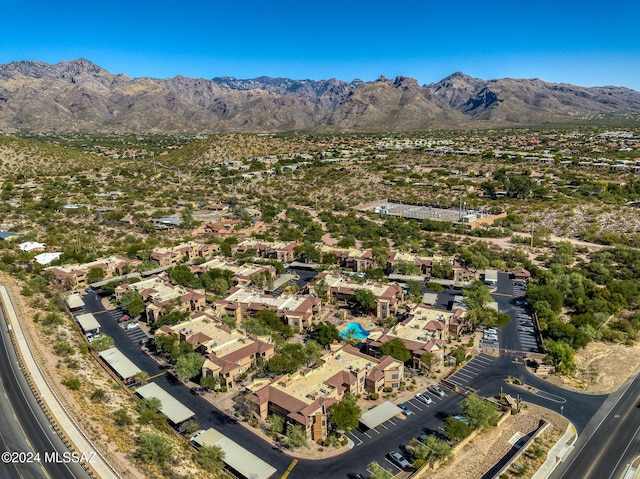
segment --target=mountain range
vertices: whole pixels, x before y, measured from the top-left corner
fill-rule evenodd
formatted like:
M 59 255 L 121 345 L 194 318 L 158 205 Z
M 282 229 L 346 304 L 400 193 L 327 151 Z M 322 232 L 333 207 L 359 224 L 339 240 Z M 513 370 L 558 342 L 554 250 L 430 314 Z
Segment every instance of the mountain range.
M 225 77 L 198 79 L 181 76 L 166 79 L 132 78 L 122 74 L 113 74 L 84 58 L 52 64 L 30 61 L 23 61 L 0 65 L 0 130 L 9 133 L 21 130 L 36 132 L 59 132 L 68 131 L 178 133 L 211 132 L 271 132 L 296 130 L 335 131 L 404 131 L 441 128 L 475 128 L 572 122 L 606 118 L 636 118 L 640 113 L 640 93 L 624 87 L 583 87 L 534 79 L 510 79 L 482 80 L 457 72 L 436 83 L 421 85 L 414 79 L 401 76 L 391 79 L 381 77 L 374 81 L 309 80 L 263 77 L 247 80 Z

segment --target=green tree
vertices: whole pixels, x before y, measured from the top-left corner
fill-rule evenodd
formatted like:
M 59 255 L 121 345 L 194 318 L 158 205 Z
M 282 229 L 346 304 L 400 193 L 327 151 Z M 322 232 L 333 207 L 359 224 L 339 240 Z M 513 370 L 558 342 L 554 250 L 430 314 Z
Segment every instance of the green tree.
M 377 301 L 375 295 L 369 290 L 359 289 L 349 298 L 348 303 L 349 307 L 358 313 L 365 314 L 370 312 L 376 308 Z
M 462 440 L 471 434 L 472 430 L 470 426 L 463 421 L 459 420 L 452 416 L 448 416 L 445 420 L 444 425 L 444 429 L 447 436 L 452 439 Z
M 575 353 L 572 347 L 568 344 L 562 341 L 548 341 L 546 346 L 547 352 L 546 359 L 555 367 L 558 372 L 571 372 L 575 367 L 574 359 Z
M 144 301 L 138 292 L 134 290 L 130 290 L 123 294 L 120 301 L 120 305 L 129 312 L 129 314 L 133 317 L 139 316 L 145 309 Z
M 296 371 L 305 363 L 306 359 L 303 346 L 301 344 L 293 343 L 286 343 L 280 350 L 280 352 L 275 354 L 267 363 L 265 367 L 266 371 L 274 375 L 289 374 Z
M 292 449 L 305 446 L 308 440 L 306 432 L 301 425 L 294 425 L 290 424 L 287 428 L 286 434 L 287 438 L 285 444 L 287 448 Z
M 430 372 L 433 365 L 436 360 L 436 358 L 434 354 L 430 352 L 424 352 L 420 357 L 420 361 L 421 365 L 425 367 L 426 367 Z
M 159 434 L 150 432 L 143 432 L 140 437 L 139 442 L 138 452 L 142 460 L 147 463 L 161 465 L 166 463 L 173 457 L 173 448 L 170 441 L 165 437 Z
M 477 280 L 472 282 L 470 286 L 463 288 L 463 294 L 464 300 L 468 307 L 468 309 L 478 309 L 482 308 L 487 304 L 493 301 L 493 300 L 490 294 L 490 289 L 483 283 Z
M 173 283 L 187 287 L 194 288 L 198 288 L 202 287 L 202 283 L 197 276 L 196 277 L 187 265 L 177 265 L 169 270 L 169 275 Z
M 306 363 L 307 367 L 314 367 L 323 354 L 322 347 L 316 341 L 312 340 L 308 340 L 304 345 L 304 354 L 306 359 Z
M 214 375 L 208 374 L 210 375 L 205 375 L 201 377 L 200 382 L 200 386 L 204 388 L 213 390 L 217 389 L 221 383 L 221 379 L 219 375 Z
M 323 346 L 327 346 L 333 343 L 334 340 L 339 340 L 340 338 L 339 332 L 337 328 L 334 324 L 326 323 L 317 323 L 313 325 L 312 336 L 315 341 L 319 344 Z
M 410 280 L 406 281 L 406 285 L 409 296 L 411 296 L 415 302 L 420 302 L 422 298 L 422 284 L 418 281 Z
M 196 377 L 200 374 L 204 363 L 204 358 L 199 353 L 191 352 L 177 358 L 175 368 L 176 373 L 179 379 L 186 380 Z
M 93 283 L 101 281 L 105 278 L 105 272 L 103 269 L 99 268 L 90 268 L 87 273 L 86 279 L 87 283 Z
M 425 456 L 425 451 L 420 451 L 419 453 L 422 459 L 428 460 L 428 462 L 447 461 L 452 458 L 452 445 L 447 441 L 432 434 L 428 436 L 425 441 L 421 446 L 425 448 L 428 452 Z M 420 446 L 416 447 L 417 452 Z
M 487 429 L 496 425 L 499 419 L 497 406 L 485 400 L 474 394 L 472 394 L 462 401 L 461 406 L 463 414 L 469 421 L 469 426 L 475 429 Z
M 270 430 L 273 435 L 282 434 L 284 430 L 285 423 L 284 419 L 280 416 L 276 414 L 272 414 L 268 417 L 270 428 Z
M 400 338 L 394 338 L 382 344 L 380 348 L 380 355 L 388 355 L 404 363 L 411 359 L 411 352 Z
M 336 429 L 348 433 L 358 426 L 362 411 L 353 398 L 349 396 L 332 406 L 329 411 L 329 420 Z
M 194 455 L 194 460 L 199 467 L 205 471 L 213 473 L 219 472 L 224 466 L 223 462 L 225 455 L 223 450 L 218 446 L 202 446 Z
M 109 349 L 115 345 L 113 338 L 105 334 L 101 334 L 95 338 L 91 344 L 91 348 L 98 352 L 105 351 L 103 350 Z
M 129 415 L 126 408 L 123 407 L 113 412 L 112 416 L 116 425 L 120 427 L 127 426 L 133 424 L 133 421 Z
M 372 462 L 368 464 L 367 469 L 370 474 L 370 479 L 391 479 L 394 475 L 391 469 L 386 469 L 379 465 L 376 461 L 372 461 Z

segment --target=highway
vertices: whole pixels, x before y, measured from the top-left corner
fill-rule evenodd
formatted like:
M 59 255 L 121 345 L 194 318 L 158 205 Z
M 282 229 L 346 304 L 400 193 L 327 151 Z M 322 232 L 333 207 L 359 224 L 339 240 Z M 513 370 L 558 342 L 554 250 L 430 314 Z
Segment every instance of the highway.
M 89 477 L 82 467 L 75 463 L 56 459 L 53 453 L 58 452 L 60 457 L 69 450 L 52 428 L 49 421 L 34 396 L 19 365 L 7 328 L 6 320 L 0 308 L 0 326 L 2 330 L 0 337 L 0 383 L 3 400 L 0 400 L 0 435 L 3 453 L 0 463 L 0 478 L 18 478 L 81 479 Z M 8 462 L 6 452 L 13 453 Z
M 636 375 L 631 381 L 610 396 L 593 418 L 586 426 L 576 444 L 575 449 L 563 464 L 561 463 L 550 479 L 616 479 L 622 477 L 626 468 L 640 452 L 640 410 L 638 403 L 640 396 L 640 375 Z

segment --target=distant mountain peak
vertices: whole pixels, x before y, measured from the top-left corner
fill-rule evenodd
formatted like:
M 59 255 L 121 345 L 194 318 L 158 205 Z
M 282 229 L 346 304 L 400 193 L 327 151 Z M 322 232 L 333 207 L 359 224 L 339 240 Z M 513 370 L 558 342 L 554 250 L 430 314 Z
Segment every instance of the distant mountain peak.
M 11 132 L 21 129 L 40 132 L 89 130 L 99 132 L 121 131 L 170 133 L 181 132 L 230 131 L 246 132 L 327 129 L 351 131 L 470 127 L 478 120 L 484 125 L 507 126 L 551 121 L 556 122 L 620 115 L 640 115 L 640 93 L 623 87 L 602 87 L 588 88 L 562 83 L 551 83 L 538 79 L 497 79 L 486 81 L 457 71 L 438 82 L 420 86 L 414 78 L 400 75 L 391 80 L 382 75 L 373 81 L 365 82 L 357 78 L 349 82 L 334 78 L 323 80 L 301 80 L 265 76 L 243 80 L 230 76 L 207 79 L 178 76 L 166 79 L 131 78 L 121 74 L 115 75 L 83 57 L 53 64 L 36 61 L 23 61 L 0 65 L 0 131 Z

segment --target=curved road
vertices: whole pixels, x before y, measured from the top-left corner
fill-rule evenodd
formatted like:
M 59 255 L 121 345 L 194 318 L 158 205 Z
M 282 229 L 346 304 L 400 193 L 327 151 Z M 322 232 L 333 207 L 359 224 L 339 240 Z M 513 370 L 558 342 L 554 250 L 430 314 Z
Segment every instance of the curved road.
M 63 453 L 70 451 L 52 428 L 48 419 L 37 401 L 22 372 L 9 334 L 4 316 L 0 308 L 0 326 L 2 330 L 0 337 L 0 384 L 3 397 L 0 401 L 0 434 L 3 452 L 15 452 L 13 460 L 7 463 L 4 454 L 0 466 L 0 478 L 19 478 L 80 479 L 89 477 L 84 469 L 77 463 L 68 463 L 55 457 L 63 458 Z

